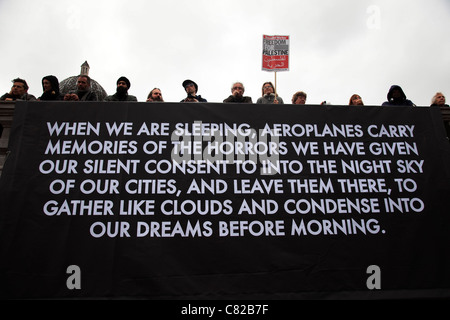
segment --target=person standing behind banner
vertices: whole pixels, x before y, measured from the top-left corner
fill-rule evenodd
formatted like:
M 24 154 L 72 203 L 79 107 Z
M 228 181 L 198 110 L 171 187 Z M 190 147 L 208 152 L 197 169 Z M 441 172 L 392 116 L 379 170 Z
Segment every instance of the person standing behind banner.
M 439 92 L 435 94 L 432 99 L 432 103 L 431 106 L 445 107 L 449 107 L 450 106 L 446 104 L 446 99 L 443 93 Z
M 412 101 L 408 100 L 403 90 L 400 86 L 396 85 L 392 85 L 390 89 L 387 96 L 388 100 L 381 105 L 384 106 L 406 106 L 415 107 L 415 105 Z
M 299 91 L 294 94 L 292 98 L 292 104 L 301 105 L 305 105 L 306 103 L 307 98 L 307 94 L 305 92 L 301 91 Z
M 431 107 L 448 107 L 450 106 L 446 104 L 446 99 L 443 93 L 439 92 L 437 93 L 436 93 L 432 99 L 432 102 Z M 444 121 L 444 125 L 447 133 L 447 137 L 450 141 L 450 121 Z
M 90 77 L 86 75 L 81 75 L 78 77 L 77 84 L 77 90 L 75 91 L 70 92 L 64 96 L 64 101 L 98 101 L 98 98 L 95 92 L 91 91 L 91 86 L 90 88 L 91 81 Z
M 357 94 L 353 94 L 355 95 L 352 95 L 349 101 L 349 106 L 364 106 L 364 104 L 361 97 Z
M 62 100 L 64 99 L 64 95 L 60 93 L 59 84 L 58 78 L 52 75 L 47 76 L 43 77 L 42 81 L 43 93 L 38 99 L 40 101 L 57 101 Z
M 244 95 L 245 89 L 244 85 L 240 82 L 237 82 L 232 85 L 231 92 L 233 93 L 228 98 L 223 101 L 225 103 L 247 103 L 252 104 L 253 102 L 251 97 L 245 96 Z
M 130 101 L 137 102 L 137 98 L 135 96 L 131 95 L 128 94 L 128 91 L 131 86 L 130 82 L 127 78 L 122 76 L 117 80 L 117 84 L 116 93 L 113 95 L 108 96 L 103 100 L 108 102 L 119 101 Z
M 154 88 L 149 94 L 147 98 L 146 102 L 164 102 L 164 101 L 161 90 L 158 88 Z
M 262 97 L 261 97 L 257 100 L 257 104 L 284 104 L 283 99 L 276 94 L 272 82 L 265 82 L 262 87 Z
M 13 80 L 12 79 L 13 85 L 9 93 L 4 94 L 1 98 L 0 96 L 0 101 L 13 101 L 20 100 L 35 101 L 36 97 L 28 93 L 29 86 L 28 86 L 26 81 L 23 79 L 17 78 Z
M 188 97 L 184 99 L 179 102 L 207 102 L 207 100 L 203 98 L 199 95 L 197 95 L 198 90 L 198 86 L 194 81 L 190 80 L 185 80 L 182 85 L 188 95 Z

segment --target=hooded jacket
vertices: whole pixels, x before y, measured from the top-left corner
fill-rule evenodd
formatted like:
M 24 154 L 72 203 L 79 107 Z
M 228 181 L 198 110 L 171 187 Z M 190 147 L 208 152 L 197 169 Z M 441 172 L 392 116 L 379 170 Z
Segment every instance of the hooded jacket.
M 54 76 L 50 75 L 51 76 L 47 76 L 42 79 L 42 86 L 44 91 L 41 97 L 39 97 L 39 100 L 44 101 L 59 100 L 63 100 L 64 98 L 64 94 L 63 96 L 60 92 L 58 79 Z M 43 84 L 44 80 L 48 80 L 51 84 L 52 88 L 52 91 L 48 92 L 45 91 Z
M 409 106 L 414 107 L 415 105 L 413 102 L 407 99 L 405 94 L 401 87 L 397 85 L 393 85 L 390 89 L 387 96 L 388 101 L 384 102 L 381 106 Z M 393 93 L 394 90 L 399 90 L 401 94 L 401 98 L 395 99 L 394 100 Z

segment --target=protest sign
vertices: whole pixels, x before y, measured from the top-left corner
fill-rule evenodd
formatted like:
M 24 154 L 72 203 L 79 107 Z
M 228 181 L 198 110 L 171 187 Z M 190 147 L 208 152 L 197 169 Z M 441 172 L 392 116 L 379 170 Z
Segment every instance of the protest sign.
M 276 36 L 263 35 L 263 46 L 262 63 L 262 67 L 263 71 L 289 71 L 289 47 L 290 43 L 289 36 Z

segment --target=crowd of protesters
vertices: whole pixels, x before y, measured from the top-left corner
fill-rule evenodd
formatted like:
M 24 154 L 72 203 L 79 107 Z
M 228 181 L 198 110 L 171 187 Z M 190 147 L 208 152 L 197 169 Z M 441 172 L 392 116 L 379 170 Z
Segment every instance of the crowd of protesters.
M 33 95 L 28 93 L 29 88 L 27 82 L 23 79 L 17 78 L 12 80 L 13 86 L 9 92 L 0 97 L 0 101 L 28 100 L 49 101 L 53 100 L 70 101 L 99 101 L 97 94 L 91 88 L 91 80 L 89 76 L 85 75 L 80 75 L 77 80 L 76 89 L 66 94 L 61 93 L 58 79 L 54 76 L 50 75 L 42 78 L 42 86 L 43 92 L 41 96 L 37 98 Z M 416 105 L 410 100 L 409 100 L 401 87 L 397 85 L 393 85 L 389 90 L 387 96 L 387 101 L 382 104 L 382 106 L 408 106 L 413 107 Z M 117 81 L 116 93 L 108 96 L 102 101 L 138 101 L 136 97 L 128 94 L 131 84 L 128 78 L 122 76 Z M 278 95 L 272 82 L 265 82 L 262 87 L 262 95 L 257 100 L 256 104 L 284 104 L 283 99 Z M 227 103 L 253 103 L 252 98 L 244 95 L 245 91 L 244 85 L 240 82 L 235 82 L 231 88 L 231 95 L 222 102 Z M 207 102 L 207 100 L 198 94 L 198 86 L 193 80 L 186 80 L 181 84 L 185 90 L 187 95 L 185 99 L 181 100 L 182 103 L 195 102 Z M 154 88 L 148 95 L 146 102 L 164 102 L 162 91 L 158 88 Z M 307 93 L 300 91 L 294 94 L 291 101 L 294 104 L 305 105 L 307 100 Z M 441 92 L 437 92 L 432 99 L 431 106 L 447 106 L 445 97 Z M 356 94 L 350 96 L 349 105 L 354 106 L 363 106 L 364 102 L 360 95 Z M 325 101 L 320 104 L 327 104 Z

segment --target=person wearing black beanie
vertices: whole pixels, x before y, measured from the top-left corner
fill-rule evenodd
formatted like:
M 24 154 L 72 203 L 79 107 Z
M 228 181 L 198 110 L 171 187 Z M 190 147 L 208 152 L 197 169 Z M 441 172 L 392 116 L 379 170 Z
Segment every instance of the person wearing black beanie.
M 124 82 L 126 85 L 127 89 L 130 89 L 131 85 L 131 84 L 128 78 L 127 78 L 123 76 L 118 79 L 116 84 L 119 85 L 120 82 Z
M 131 86 L 130 80 L 123 76 L 117 80 L 117 86 L 116 93 L 113 95 L 107 96 L 104 101 L 133 101 L 137 102 L 137 98 L 135 96 L 131 95 L 128 94 L 128 91 Z

